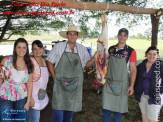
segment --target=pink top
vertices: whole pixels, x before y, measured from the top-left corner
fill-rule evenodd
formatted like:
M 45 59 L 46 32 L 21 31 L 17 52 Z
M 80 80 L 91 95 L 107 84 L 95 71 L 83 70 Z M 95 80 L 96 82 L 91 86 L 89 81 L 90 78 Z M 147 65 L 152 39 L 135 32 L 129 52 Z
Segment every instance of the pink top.
M 37 67 L 39 66 L 40 71 L 40 75 L 39 80 L 37 75 L 37 79 L 38 79 L 37 81 L 33 81 L 33 87 L 32 96 L 35 102 L 33 109 L 40 110 L 42 110 L 48 103 L 49 99 L 47 94 L 46 94 L 44 99 L 43 100 L 39 100 L 38 97 L 39 88 L 40 89 L 46 90 L 48 81 L 49 79 L 49 75 L 48 70 L 46 66 L 45 61 L 44 62 L 45 67 L 40 67 L 38 64 L 36 61 L 35 59 L 35 62 L 32 63 L 37 63 L 37 64 L 34 64 L 34 68 L 35 66 Z M 38 70 L 34 70 L 34 73 L 36 75 L 35 71 L 36 71 Z
M 6 100 L 16 101 L 24 98 L 27 97 L 27 89 L 26 84 L 29 78 L 28 70 L 26 66 L 25 71 L 17 70 L 13 67 L 13 62 L 12 64 L 13 58 L 11 55 L 10 57 L 6 57 L 6 61 L 4 66 L 8 68 L 9 70 L 9 77 L 10 75 L 9 79 L 4 79 L 4 81 L 2 85 L 0 87 L 0 97 Z

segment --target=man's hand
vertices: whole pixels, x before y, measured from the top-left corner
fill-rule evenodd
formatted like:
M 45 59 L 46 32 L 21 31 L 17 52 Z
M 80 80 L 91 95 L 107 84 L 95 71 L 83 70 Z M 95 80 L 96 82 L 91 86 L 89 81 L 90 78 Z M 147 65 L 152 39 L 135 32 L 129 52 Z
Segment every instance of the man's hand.
M 52 64 L 50 61 L 46 60 L 46 62 L 49 72 L 51 75 L 53 79 L 54 82 L 55 79 L 55 74 L 53 62 Z
M 130 96 L 134 93 L 134 86 L 137 72 L 136 63 L 137 62 L 130 62 L 130 73 L 131 71 L 130 75 L 131 73 L 130 77 L 130 81 L 131 81 L 129 89 L 128 87 L 128 92 L 127 92 L 129 97 Z
M 131 96 L 134 92 L 134 90 L 132 86 L 129 87 L 127 92 L 128 96 Z
M 94 59 L 97 59 L 97 57 L 100 51 L 98 50 L 94 53 L 94 57 L 93 55 Z

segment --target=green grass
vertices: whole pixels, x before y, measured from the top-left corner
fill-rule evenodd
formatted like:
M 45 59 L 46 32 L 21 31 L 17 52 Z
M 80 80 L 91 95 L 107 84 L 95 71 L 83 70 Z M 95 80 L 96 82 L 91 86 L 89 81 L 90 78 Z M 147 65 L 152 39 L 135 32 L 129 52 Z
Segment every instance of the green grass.
M 127 41 L 127 44 L 136 50 L 137 56 L 137 60 L 143 60 L 145 57 L 145 52 L 150 45 L 151 47 L 151 41 L 143 39 L 130 39 L 130 37 Z M 163 59 L 163 40 L 158 40 L 158 48 L 160 51 L 160 57 L 162 57 Z M 97 39 L 85 39 L 85 42 L 96 44 L 97 43 Z M 110 46 L 117 44 L 118 41 L 116 40 L 109 40 L 108 43 L 109 47 Z
M 137 57 L 138 63 L 142 60 L 145 59 L 145 54 L 144 54 L 147 49 L 151 44 L 151 41 L 143 39 L 134 39 L 130 38 L 127 40 L 127 44 L 135 49 L 137 53 Z M 27 35 L 23 36 L 24 39 L 25 38 L 29 43 L 30 44 L 31 44 L 33 40 L 37 40 L 37 39 L 42 41 L 44 45 L 45 44 L 53 44 L 50 42 L 60 40 L 60 41 L 64 39 L 64 38 L 61 37 L 57 34 L 42 34 L 40 35 Z M 163 60 L 163 40 L 158 40 L 158 48 L 160 51 L 160 56 Z M 96 44 L 98 38 L 94 39 L 86 39 L 88 38 L 84 39 L 84 42 L 89 43 Z M 116 40 L 108 40 L 108 45 L 111 46 L 117 44 L 118 41 Z M 22 36 L 19 36 L 16 35 L 12 36 L 11 40 L 15 40 L 20 37 L 22 37 Z M 3 42 L 1 43 L 0 44 L 10 44 L 14 42 Z M 97 50 L 93 49 L 92 48 L 92 53 L 93 53 Z

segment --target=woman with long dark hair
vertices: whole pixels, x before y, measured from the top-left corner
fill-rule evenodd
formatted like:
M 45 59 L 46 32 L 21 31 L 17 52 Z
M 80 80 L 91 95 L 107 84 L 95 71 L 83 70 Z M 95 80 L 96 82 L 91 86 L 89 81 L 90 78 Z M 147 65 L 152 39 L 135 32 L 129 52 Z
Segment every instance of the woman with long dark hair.
M 160 60 L 158 60 L 159 51 L 156 46 L 150 46 L 145 53 L 146 59 L 141 63 L 137 66 L 137 76 L 134 89 L 135 95 L 136 100 L 139 102 L 139 106 L 142 114 L 142 118 L 143 122 L 157 122 L 159 117 L 159 113 L 163 103 L 162 104 L 163 99 L 161 99 L 163 94 L 163 62 Z
M 28 45 L 27 41 L 23 38 L 20 38 L 16 40 L 14 44 L 13 56 L 8 56 L 3 59 L 1 63 L 3 65 L 8 69 L 10 73 L 9 74 L 10 77 L 8 79 L 2 78 L 0 78 L 0 110 L 1 112 L 2 108 L 24 108 L 28 111 L 31 104 L 32 88 L 33 84 L 32 83 L 32 79 L 33 65 L 30 59 Z M 0 121 L 1 119 L 1 113 L 0 115 Z

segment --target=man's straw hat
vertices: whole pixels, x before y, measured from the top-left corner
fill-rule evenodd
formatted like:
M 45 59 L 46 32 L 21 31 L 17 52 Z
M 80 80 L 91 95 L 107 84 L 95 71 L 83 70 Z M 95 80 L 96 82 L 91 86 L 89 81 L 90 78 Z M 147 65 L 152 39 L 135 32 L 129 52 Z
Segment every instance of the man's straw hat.
M 79 31 L 77 27 L 78 26 L 71 25 L 73 26 L 69 26 L 67 31 L 60 31 L 59 34 L 61 37 L 66 38 L 67 38 L 67 32 L 72 31 L 78 32 L 78 36 L 79 38 L 84 35 L 84 33 Z

